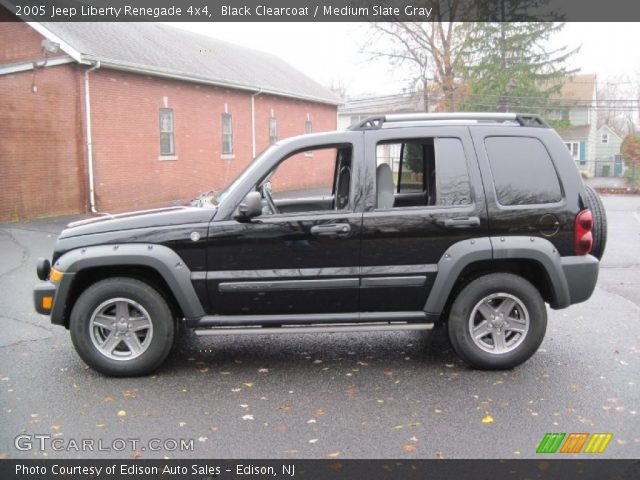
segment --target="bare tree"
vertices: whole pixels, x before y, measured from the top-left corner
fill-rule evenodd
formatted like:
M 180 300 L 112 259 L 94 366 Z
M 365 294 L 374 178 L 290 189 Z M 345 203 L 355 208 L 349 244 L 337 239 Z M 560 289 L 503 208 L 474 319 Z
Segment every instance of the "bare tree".
M 424 107 L 428 112 L 431 101 L 430 94 L 437 93 L 441 100 L 436 109 L 441 111 L 454 110 L 456 97 L 462 87 L 457 81 L 461 59 L 460 52 L 464 39 L 459 36 L 454 20 L 460 16 L 469 3 L 462 0 L 450 0 L 435 3 L 431 22 L 379 22 L 371 24 L 371 37 L 363 50 L 372 55 L 372 58 L 387 58 L 392 65 L 409 67 L 411 88 L 417 91 L 421 91 L 424 97 Z
M 598 86 L 597 91 L 597 124 L 598 128 L 605 124 L 624 136 L 635 131 L 635 123 L 638 112 L 640 97 L 640 85 L 623 76 L 609 78 Z

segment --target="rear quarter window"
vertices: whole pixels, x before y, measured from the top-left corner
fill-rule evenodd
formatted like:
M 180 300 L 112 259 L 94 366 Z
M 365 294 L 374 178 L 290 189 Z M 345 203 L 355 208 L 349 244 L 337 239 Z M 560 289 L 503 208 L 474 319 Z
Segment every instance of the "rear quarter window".
M 562 193 L 558 177 L 551 158 L 541 141 L 535 138 L 523 137 L 490 137 L 485 139 L 485 143 L 498 201 L 501 205 L 508 206 L 554 203 L 562 200 Z

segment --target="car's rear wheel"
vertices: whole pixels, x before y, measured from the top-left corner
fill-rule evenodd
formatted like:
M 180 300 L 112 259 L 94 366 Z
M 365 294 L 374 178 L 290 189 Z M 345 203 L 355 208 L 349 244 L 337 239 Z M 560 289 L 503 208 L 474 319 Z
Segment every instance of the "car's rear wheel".
M 589 185 L 585 184 L 585 190 L 587 206 L 591 210 L 593 217 L 593 226 L 592 230 L 593 240 L 593 244 L 591 254 L 600 260 L 604 253 L 607 240 L 607 221 L 605 208 L 597 192 Z
M 487 274 L 474 280 L 461 291 L 453 302 L 448 321 L 448 330 L 450 339 L 456 353 L 467 363 L 475 368 L 486 369 L 506 369 L 515 367 L 528 359 L 536 352 L 544 337 L 547 319 L 544 301 L 538 291 L 530 282 L 519 276 L 506 273 Z
M 100 281 L 92 285 L 81 294 L 73 308 L 70 320 L 70 329 L 72 341 L 79 355 L 92 368 L 106 375 L 119 376 L 132 376 L 148 374 L 154 370 L 164 361 L 172 346 L 175 334 L 175 326 L 171 311 L 165 301 L 155 289 L 142 281 L 125 277 L 115 277 Z

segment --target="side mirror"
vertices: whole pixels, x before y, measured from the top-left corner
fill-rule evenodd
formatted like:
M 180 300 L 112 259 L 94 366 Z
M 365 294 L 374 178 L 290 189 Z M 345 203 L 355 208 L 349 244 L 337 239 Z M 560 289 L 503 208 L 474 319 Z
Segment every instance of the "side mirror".
M 249 222 L 254 217 L 261 215 L 262 211 L 262 198 L 259 192 L 253 191 L 246 195 L 242 202 L 238 206 L 234 214 L 234 219 L 243 223 Z

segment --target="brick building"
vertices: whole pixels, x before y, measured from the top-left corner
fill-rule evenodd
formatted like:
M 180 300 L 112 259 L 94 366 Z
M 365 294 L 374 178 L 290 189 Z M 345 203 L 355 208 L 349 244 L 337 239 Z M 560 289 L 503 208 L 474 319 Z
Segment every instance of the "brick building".
M 154 206 L 188 200 L 203 191 L 223 188 L 259 152 L 276 139 L 309 132 L 335 130 L 338 101 L 329 91 L 276 57 L 164 25 L 151 23 L 27 23 L 0 21 L 0 188 L 0 221 L 92 210 L 113 211 Z M 10 14 L 0 6 L 0 17 Z

